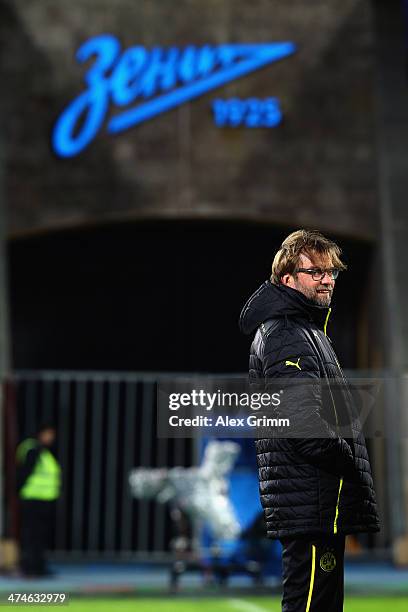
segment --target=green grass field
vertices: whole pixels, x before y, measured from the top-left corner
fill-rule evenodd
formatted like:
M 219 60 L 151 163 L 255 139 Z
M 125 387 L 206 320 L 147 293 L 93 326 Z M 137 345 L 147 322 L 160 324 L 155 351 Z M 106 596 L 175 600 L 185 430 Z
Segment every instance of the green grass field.
M 167 600 L 156 598 L 143 599 L 135 598 L 77 599 L 70 599 L 68 609 L 64 606 L 57 606 L 47 605 L 45 609 L 58 609 L 62 612 L 66 610 L 70 612 L 102 612 L 106 611 L 125 612 L 202 612 L 209 610 L 213 612 L 280 612 L 280 602 L 278 598 L 258 597 L 226 598 L 172 598 Z M 391 608 L 393 612 L 406 612 L 408 608 L 408 598 L 355 598 L 346 598 L 344 610 L 348 612 L 383 612 Z M 27 608 L 27 606 L 11 606 L 5 605 L 3 609 Z M 29 605 L 29 610 L 41 608 L 44 610 L 44 606 Z

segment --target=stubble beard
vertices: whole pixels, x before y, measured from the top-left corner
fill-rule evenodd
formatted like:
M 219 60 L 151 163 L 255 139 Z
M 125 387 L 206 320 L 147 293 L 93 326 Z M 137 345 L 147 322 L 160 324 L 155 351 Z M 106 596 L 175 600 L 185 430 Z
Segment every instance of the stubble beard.
M 332 299 L 333 289 L 328 289 L 328 293 L 322 294 L 324 293 L 318 293 L 318 290 L 323 289 L 322 287 L 313 288 L 304 286 L 297 282 L 297 289 L 301 292 L 310 300 L 318 306 L 325 307 L 329 307 Z

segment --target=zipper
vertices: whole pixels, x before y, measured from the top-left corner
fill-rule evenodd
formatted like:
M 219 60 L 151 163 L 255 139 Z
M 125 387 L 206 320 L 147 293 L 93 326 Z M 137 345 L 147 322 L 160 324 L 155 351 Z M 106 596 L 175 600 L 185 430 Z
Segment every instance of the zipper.
M 343 478 L 340 478 L 340 480 L 338 494 L 336 507 L 335 514 L 333 529 L 334 534 L 337 534 L 338 530 L 337 524 L 339 513 L 339 509 L 340 497 L 343 484 Z
M 327 335 L 327 326 L 328 322 L 331 312 L 331 308 L 329 308 L 327 314 L 324 325 L 324 333 L 326 337 Z
M 328 377 L 324 369 L 324 362 L 323 358 L 324 354 L 324 350 L 321 344 L 318 334 L 315 335 L 313 329 L 310 335 L 313 335 L 316 341 L 316 348 L 317 348 L 323 363 L 323 368 L 324 372 L 331 398 L 336 420 L 336 432 L 339 436 L 338 426 L 339 428 L 338 417 L 337 412 L 333 395 L 331 389 Z M 338 493 L 333 526 L 333 533 L 336 534 L 338 533 L 338 525 L 337 525 L 339 514 L 339 510 L 340 498 L 343 485 L 343 477 L 340 477 L 339 484 Z M 344 382 L 345 381 L 344 376 L 338 363 L 338 361 L 334 351 L 332 351 L 342 376 Z M 326 328 L 327 321 L 331 310 L 329 310 L 325 326 Z

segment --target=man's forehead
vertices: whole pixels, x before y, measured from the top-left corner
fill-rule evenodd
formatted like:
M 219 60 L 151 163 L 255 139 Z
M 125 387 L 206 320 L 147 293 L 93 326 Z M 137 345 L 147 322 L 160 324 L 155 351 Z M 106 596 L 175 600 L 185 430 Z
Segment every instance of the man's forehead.
M 332 259 L 329 254 L 325 254 L 309 252 L 307 253 L 300 253 L 300 266 L 305 268 L 312 267 L 321 267 L 326 268 L 332 266 Z

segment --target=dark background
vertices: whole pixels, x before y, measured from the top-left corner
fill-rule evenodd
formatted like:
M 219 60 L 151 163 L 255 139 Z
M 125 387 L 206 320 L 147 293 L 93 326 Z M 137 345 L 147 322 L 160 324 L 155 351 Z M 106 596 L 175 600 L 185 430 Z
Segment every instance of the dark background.
M 237 323 L 240 311 L 249 295 L 269 276 L 273 256 L 288 230 L 260 224 L 201 222 L 168 222 L 121 224 L 13 241 L 10 250 L 10 278 L 18 278 L 20 283 L 11 285 L 13 354 L 16 368 L 194 371 L 231 372 L 246 370 L 250 338 L 240 334 Z M 329 328 L 344 367 L 357 367 L 357 325 L 363 309 L 370 268 L 371 248 L 356 241 L 341 240 L 349 271 L 342 274 L 336 284 L 334 307 Z

